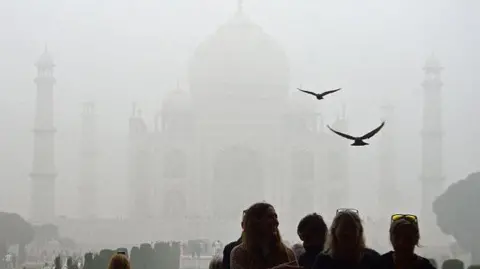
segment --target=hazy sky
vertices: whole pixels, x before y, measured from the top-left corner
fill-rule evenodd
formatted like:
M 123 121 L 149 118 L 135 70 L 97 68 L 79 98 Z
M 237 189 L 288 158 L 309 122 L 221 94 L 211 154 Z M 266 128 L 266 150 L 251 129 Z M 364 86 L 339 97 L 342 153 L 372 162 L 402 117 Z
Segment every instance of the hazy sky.
M 102 158 L 102 176 L 99 186 L 103 188 L 101 211 L 105 214 L 115 214 L 112 209 L 125 197 L 126 185 L 121 167 L 125 160 L 115 157 L 124 152 L 131 102 L 138 102 L 151 129 L 154 114 L 161 106 L 162 97 L 180 81 L 181 86 L 188 88 L 186 73 L 187 62 L 197 45 L 234 14 L 237 4 L 235 0 L 134 0 L 17 0 L 0 2 L 0 123 L 3 128 L 0 134 L 0 210 L 27 212 L 29 174 L 31 168 L 33 115 L 35 92 L 33 64 L 47 44 L 57 63 L 55 98 L 57 136 L 58 198 L 65 202 L 57 206 L 60 215 L 76 209 L 78 170 L 78 149 L 73 141 L 79 140 L 81 102 L 94 100 L 97 106 Z M 388 100 L 396 107 L 397 119 L 395 127 L 400 158 L 398 167 L 404 169 L 399 176 L 404 189 L 418 181 L 420 164 L 421 82 L 423 77 L 422 66 L 429 55 L 435 53 L 445 68 L 444 80 L 445 172 L 448 181 L 454 181 L 479 168 L 480 147 L 477 138 L 480 132 L 476 117 L 478 113 L 480 56 L 477 49 L 480 45 L 478 13 L 480 2 L 473 0 L 344 0 L 340 1 L 312 0 L 293 1 L 281 0 L 244 0 L 244 11 L 283 46 L 288 55 L 292 70 L 291 89 L 299 85 L 319 90 L 339 86 L 345 88 L 336 100 L 326 100 L 320 109 L 325 115 L 327 123 L 332 121 L 339 111 L 342 102 L 346 103 L 352 131 L 364 132 L 379 123 L 381 116 L 378 107 Z M 376 147 L 352 151 L 358 175 L 352 178 L 355 187 L 377 174 L 373 165 L 360 168 L 377 160 Z M 106 188 L 117 183 L 119 188 Z

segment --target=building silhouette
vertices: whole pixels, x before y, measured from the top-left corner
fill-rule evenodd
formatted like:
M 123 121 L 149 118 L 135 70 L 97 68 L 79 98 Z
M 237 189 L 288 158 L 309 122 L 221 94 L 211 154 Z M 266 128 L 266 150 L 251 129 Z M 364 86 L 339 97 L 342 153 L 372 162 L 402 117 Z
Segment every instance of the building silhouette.
M 33 166 L 30 174 L 31 182 L 31 198 L 30 217 L 32 221 L 39 222 L 47 222 L 53 220 L 55 213 L 55 180 L 57 175 L 55 164 L 55 134 L 56 130 L 54 126 L 54 105 L 53 100 L 55 79 L 53 73 L 55 65 L 52 57 L 46 47 L 45 50 L 35 65 L 37 69 L 37 76 L 35 80 L 37 91 L 35 111 L 34 130 Z
M 275 205 L 280 215 L 293 217 L 282 222 L 286 230 L 294 231 L 299 217 L 320 209 L 318 198 L 328 191 L 322 188 L 328 177 L 326 161 L 330 136 L 325 135 L 324 129 L 318 127 L 318 117 L 314 107 L 319 102 L 312 97 L 298 92 L 291 92 L 288 59 L 281 47 L 239 8 L 233 17 L 197 47 L 189 64 L 188 77 L 188 86 L 182 87 L 178 85 L 165 97 L 153 128 L 149 131 L 142 117 L 135 115 L 130 119 L 130 136 L 129 165 L 131 188 L 133 200 L 132 217 L 144 219 L 168 219 L 179 223 L 171 228 L 179 230 L 180 225 L 185 225 L 185 236 L 189 238 L 230 238 L 237 231 L 242 211 L 256 201 L 265 200 Z
M 438 60 L 433 55 L 428 58 L 424 67 L 425 77 L 422 84 L 423 88 L 423 124 L 421 132 L 422 142 L 422 160 L 421 173 L 422 195 L 422 206 L 421 210 L 422 222 L 425 227 L 424 231 L 430 231 L 429 234 L 434 234 L 434 227 L 437 227 L 432 208 L 432 204 L 435 198 L 442 193 L 444 189 L 443 162 L 443 134 L 442 111 L 442 90 L 441 73 L 443 69 Z M 429 237 L 426 232 L 425 237 Z

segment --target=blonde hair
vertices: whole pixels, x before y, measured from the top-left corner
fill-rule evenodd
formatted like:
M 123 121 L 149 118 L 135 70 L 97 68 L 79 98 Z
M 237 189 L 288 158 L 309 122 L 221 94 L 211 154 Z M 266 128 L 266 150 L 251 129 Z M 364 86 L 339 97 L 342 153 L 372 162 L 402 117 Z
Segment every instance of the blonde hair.
M 343 212 L 339 212 L 334 218 L 332 222 L 327 240 L 328 253 L 333 257 L 337 256 L 338 243 L 338 239 L 336 236 L 336 230 L 340 225 L 344 221 L 349 221 L 355 225 L 358 232 L 358 236 L 356 244 L 355 253 L 354 257 L 359 260 L 362 258 L 366 246 L 365 242 L 363 225 L 359 216 L 356 212 L 345 211 Z
M 126 256 L 122 254 L 117 254 L 111 257 L 108 267 L 108 269 L 130 269 L 130 263 Z
M 257 253 L 258 241 L 261 234 L 259 230 L 260 219 L 267 213 L 269 209 L 274 207 L 272 205 L 264 202 L 259 202 L 261 203 L 256 203 L 251 206 L 245 211 L 244 220 L 244 230 L 242 234 L 242 243 L 249 253 Z M 275 254 L 274 254 L 277 258 L 282 257 L 288 258 L 287 247 L 283 244 L 282 239 L 278 230 L 274 238 L 270 245 Z

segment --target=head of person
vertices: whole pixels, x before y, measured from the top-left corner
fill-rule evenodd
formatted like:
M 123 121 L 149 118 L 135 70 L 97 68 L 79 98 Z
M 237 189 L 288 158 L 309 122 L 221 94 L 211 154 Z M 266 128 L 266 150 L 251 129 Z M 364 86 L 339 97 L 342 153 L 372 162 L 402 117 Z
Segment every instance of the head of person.
M 412 215 L 393 215 L 392 218 L 390 227 L 389 231 L 390 237 L 390 241 L 392 245 L 395 252 L 401 254 L 413 254 L 415 248 L 419 243 L 420 238 L 418 222 L 416 216 Z
M 244 234 L 243 241 L 247 248 L 248 249 L 253 251 L 255 248 L 269 246 L 269 247 L 273 246 L 278 247 L 283 246 L 278 228 L 279 223 L 276 212 L 273 206 L 264 202 L 256 203 L 251 206 L 245 211 L 244 220 Z
M 329 251 L 334 257 L 338 257 L 352 259 L 360 259 L 362 256 L 365 249 L 364 229 L 360 218 L 358 212 L 348 210 L 337 213 L 332 222 L 330 229 L 329 244 Z
M 295 256 L 298 260 L 298 256 L 299 258 L 304 252 L 305 254 L 305 249 L 303 245 L 304 244 L 298 243 L 295 244 L 291 247 L 293 252 L 294 252 Z
M 223 260 L 222 256 L 214 256 L 211 260 L 209 264 L 209 265 L 208 269 L 222 269 L 223 267 Z
M 108 269 L 130 269 L 130 264 L 128 259 L 125 255 L 121 254 L 115 254 L 110 260 L 108 267 Z
M 297 233 L 300 239 L 302 240 L 305 247 L 315 246 L 319 246 L 324 247 L 328 231 L 328 229 L 323 217 L 315 213 L 312 213 L 302 218 L 299 223 L 297 227 Z

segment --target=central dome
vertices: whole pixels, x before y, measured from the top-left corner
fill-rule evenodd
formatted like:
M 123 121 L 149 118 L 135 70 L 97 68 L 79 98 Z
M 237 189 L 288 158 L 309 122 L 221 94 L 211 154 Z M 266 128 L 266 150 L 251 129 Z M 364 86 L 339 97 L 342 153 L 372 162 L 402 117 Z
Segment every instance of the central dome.
M 239 12 L 228 22 L 220 27 L 215 33 L 198 46 L 190 63 L 189 71 L 190 87 L 192 94 L 211 93 L 230 91 L 237 91 L 257 93 L 261 91 L 270 95 L 288 95 L 289 70 L 287 57 L 285 53 L 276 42 L 257 25 L 252 22 L 242 12 Z

